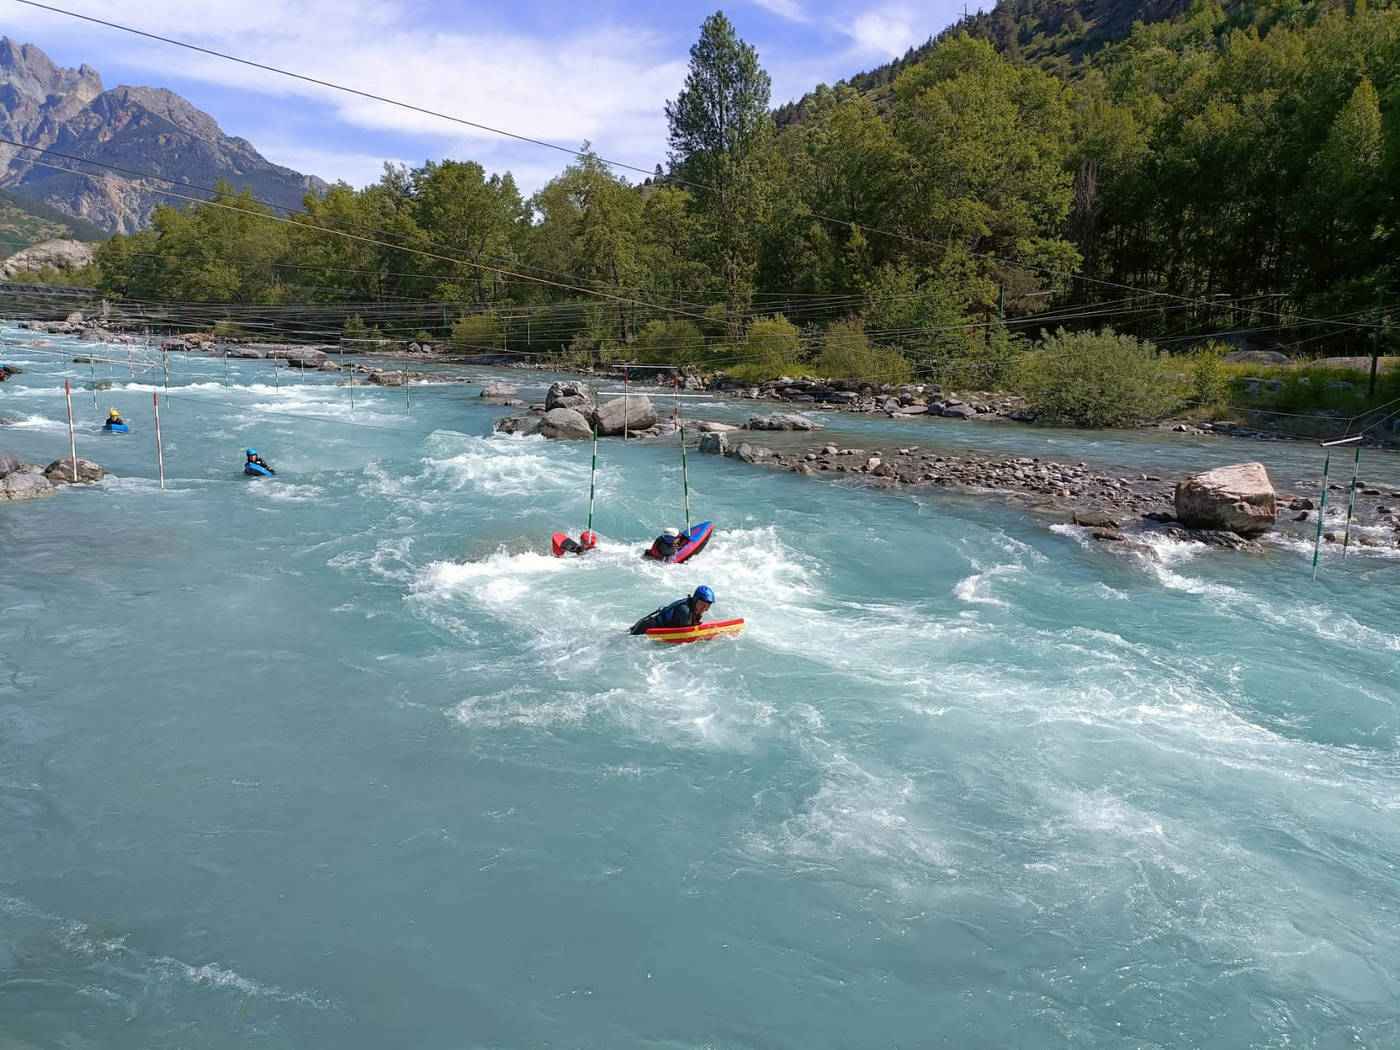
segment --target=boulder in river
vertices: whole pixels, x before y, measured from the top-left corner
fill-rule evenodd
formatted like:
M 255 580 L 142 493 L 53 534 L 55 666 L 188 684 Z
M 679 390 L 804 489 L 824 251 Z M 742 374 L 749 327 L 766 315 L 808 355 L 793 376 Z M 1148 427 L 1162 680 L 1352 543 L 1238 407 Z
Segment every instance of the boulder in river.
M 73 465 L 75 460 L 69 458 L 56 460 L 43 469 L 44 476 L 55 485 L 74 483 Z M 108 473 L 100 465 L 79 457 L 76 461 L 77 469 L 77 484 L 87 484 L 101 480 Z
M 555 408 L 546 412 L 539 425 L 539 432 L 547 438 L 570 440 L 589 440 L 592 436 L 592 428 L 587 418 L 580 412 L 572 408 Z
M 56 491 L 55 487 L 37 466 L 28 466 L 21 464 L 17 469 L 6 470 L 0 465 L 0 501 L 21 500 L 51 495 Z M 0 452 L 0 457 L 6 456 Z
M 493 399 L 511 399 L 517 397 L 518 391 L 516 386 L 504 383 L 494 382 L 484 385 L 479 397 Z
M 504 434 L 526 436 L 539 433 L 541 424 L 541 417 L 533 414 L 524 414 L 501 418 L 495 421 L 493 428 L 495 432 Z
M 545 404 L 546 410 L 562 408 L 577 409 L 585 415 L 590 414 L 596 400 L 585 383 L 577 381 L 562 381 L 552 384 L 547 393 Z
M 655 426 L 658 418 L 648 397 L 637 395 L 630 395 L 599 404 L 591 414 L 601 435 L 624 434 L 624 423 L 627 431 L 633 433 Z
M 300 367 L 304 369 L 317 369 L 328 360 L 329 355 L 324 351 L 309 347 L 287 347 L 272 350 L 267 353 L 269 357 L 282 359 L 286 361 L 288 367 Z
M 728 439 L 726 433 L 706 432 L 701 437 L 698 450 L 702 453 L 715 453 L 723 455 L 728 453 Z
M 1176 485 L 1174 496 L 1177 519 L 1188 528 L 1229 531 L 1242 536 L 1253 536 L 1273 528 L 1277 505 L 1276 494 L 1263 465 L 1257 461 L 1213 469 L 1187 478 Z

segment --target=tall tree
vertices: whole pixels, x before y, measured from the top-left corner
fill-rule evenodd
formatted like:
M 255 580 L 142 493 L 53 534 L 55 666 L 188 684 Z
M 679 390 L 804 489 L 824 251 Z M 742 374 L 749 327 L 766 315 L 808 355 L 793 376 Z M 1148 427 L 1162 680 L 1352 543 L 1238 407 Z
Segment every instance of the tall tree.
M 703 217 L 709 258 L 725 297 L 731 331 L 736 336 L 739 320 L 751 301 L 757 252 L 754 231 L 761 225 L 764 213 L 765 150 L 774 132 L 768 108 L 771 90 L 770 76 L 760 67 L 755 48 L 741 40 L 722 11 L 705 19 L 698 41 L 691 47 L 689 72 L 679 97 L 666 103 L 672 174 L 704 188 L 694 190 L 693 202 Z

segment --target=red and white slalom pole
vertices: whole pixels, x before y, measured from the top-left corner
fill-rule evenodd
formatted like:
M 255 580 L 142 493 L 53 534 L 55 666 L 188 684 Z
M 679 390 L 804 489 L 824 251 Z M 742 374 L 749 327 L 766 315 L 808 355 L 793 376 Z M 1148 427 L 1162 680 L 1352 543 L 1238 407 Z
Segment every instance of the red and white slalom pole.
M 158 393 L 153 392 L 153 399 L 155 422 L 155 430 L 158 458 L 158 464 L 160 488 L 164 490 L 163 452 L 161 436 L 159 398 Z
M 69 381 L 65 381 L 65 395 L 67 404 L 68 424 L 70 435 L 70 447 L 73 479 L 74 483 L 78 482 L 78 472 L 73 417 L 71 401 L 71 390 Z

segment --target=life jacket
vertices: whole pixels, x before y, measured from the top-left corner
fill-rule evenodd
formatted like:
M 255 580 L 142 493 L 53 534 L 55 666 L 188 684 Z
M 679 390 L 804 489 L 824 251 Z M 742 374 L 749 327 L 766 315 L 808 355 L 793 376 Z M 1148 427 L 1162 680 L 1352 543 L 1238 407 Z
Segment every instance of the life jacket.
M 691 598 L 687 597 L 670 604 L 655 614 L 661 627 L 678 627 L 691 626 L 694 621 L 695 614 Z

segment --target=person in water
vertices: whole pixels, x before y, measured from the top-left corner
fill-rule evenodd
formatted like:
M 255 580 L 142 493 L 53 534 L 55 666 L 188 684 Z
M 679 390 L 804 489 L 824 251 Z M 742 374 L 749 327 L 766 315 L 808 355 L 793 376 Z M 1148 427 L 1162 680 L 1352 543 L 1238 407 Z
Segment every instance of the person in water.
M 271 467 L 260 457 L 256 449 L 250 448 L 246 450 L 246 463 L 259 466 L 271 472 L 275 473 Z
M 111 408 L 106 423 L 109 426 L 117 426 L 124 425 L 123 421 L 117 409 Z
M 693 594 L 656 610 L 640 620 L 630 628 L 630 635 L 641 635 L 654 628 L 668 628 L 698 626 L 715 600 L 714 591 L 708 586 L 702 585 L 697 587 Z
M 585 554 L 595 548 L 597 544 L 597 534 L 591 531 L 583 531 L 578 542 L 569 537 L 556 534 L 563 537 L 554 541 L 554 556 L 561 556 L 566 553 L 580 555 Z
M 658 536 L 650 548 L 644 553 L 645 557 L 665 562 L 671 561 L 686 542 L 685 538 L 681 536 L 679 529 L 672 527 L 664 530 L 662 535 Z

